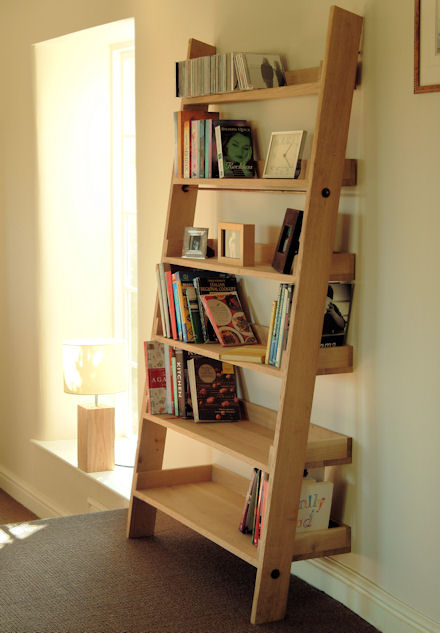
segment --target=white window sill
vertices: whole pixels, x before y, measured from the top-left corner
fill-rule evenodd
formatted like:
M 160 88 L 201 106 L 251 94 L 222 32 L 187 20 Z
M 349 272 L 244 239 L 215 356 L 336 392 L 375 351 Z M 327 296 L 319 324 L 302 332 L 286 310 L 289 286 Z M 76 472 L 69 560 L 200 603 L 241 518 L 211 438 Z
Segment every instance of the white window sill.
M 130 498 L 136 447 L 136 439 L 117 438 L 115 442 L 115 469 L 111 471 L 107 471 L 88 473 L 78 469 L 77 454 L 77 440 L 62 440 L 52 441 L 30 440 L 36 445 L 68 464 L 83 476 L 88 477 L 96 481 L 105 487 L 110 489 L 118 494 L 126 500 Z

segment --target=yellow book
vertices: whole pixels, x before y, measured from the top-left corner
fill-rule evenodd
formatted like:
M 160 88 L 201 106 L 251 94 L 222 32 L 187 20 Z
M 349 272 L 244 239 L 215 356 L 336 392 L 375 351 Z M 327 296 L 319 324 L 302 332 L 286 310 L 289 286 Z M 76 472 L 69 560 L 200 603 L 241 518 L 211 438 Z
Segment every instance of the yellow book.
M 255 363 L 264 363 L 266 352 L 266 345 L 255 344 L 253 345 L 234 346 L 226 348 L 219 353 L 220 360 L 228 361 L 254 362 Z

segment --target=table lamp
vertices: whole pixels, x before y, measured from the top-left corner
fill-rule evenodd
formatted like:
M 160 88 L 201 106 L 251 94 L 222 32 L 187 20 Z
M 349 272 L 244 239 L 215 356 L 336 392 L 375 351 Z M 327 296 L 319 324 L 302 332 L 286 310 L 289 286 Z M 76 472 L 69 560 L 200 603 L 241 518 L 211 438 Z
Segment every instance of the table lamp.
M 96 338 L 92 339 L 72 339 L 63 342 L 64 392 L 77 395 L 95 395 L 95 403 L 78 405 L 78 467 L 87 473 L 114 469 L 115 411 L 114 407 L 98 403 L 98 396 L 104 394 L 113 394 L 127 390 L 127 350 L 126 341 L 112 338 Z

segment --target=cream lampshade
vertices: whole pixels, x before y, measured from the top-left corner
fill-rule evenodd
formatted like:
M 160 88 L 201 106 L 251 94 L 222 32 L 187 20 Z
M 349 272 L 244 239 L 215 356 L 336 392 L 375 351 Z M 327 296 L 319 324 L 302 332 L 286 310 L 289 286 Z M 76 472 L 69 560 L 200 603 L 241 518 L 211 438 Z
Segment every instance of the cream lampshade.
M 64 392 L 70 394 L 95 396 L 95 404 L 85 405 L 78 405 L 78 467 L 87 472 L 110 470 L 114 469 L 114 440 L 115 436 L 114 407 L 98 404 L 98 395 L 111 394 L 125 391 L 127 387 L 127 348 L 126 341 L 119 339 L 93 338 L 95 339 L 72 339 L 63 342 Z

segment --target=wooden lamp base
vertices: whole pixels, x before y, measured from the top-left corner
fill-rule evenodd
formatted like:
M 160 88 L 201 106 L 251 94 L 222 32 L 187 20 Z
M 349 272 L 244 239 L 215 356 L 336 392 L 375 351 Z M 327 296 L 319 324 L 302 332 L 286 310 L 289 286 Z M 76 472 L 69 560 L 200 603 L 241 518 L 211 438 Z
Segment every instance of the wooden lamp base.
M 114 449 L 115 441 L 115 408 L 107 406 L 97 406 L 91 405 L 82 406 L 78 405 L 78 467 L 85 472 L 96 472 L 100 471 L 113 470 L 115 465 Z

